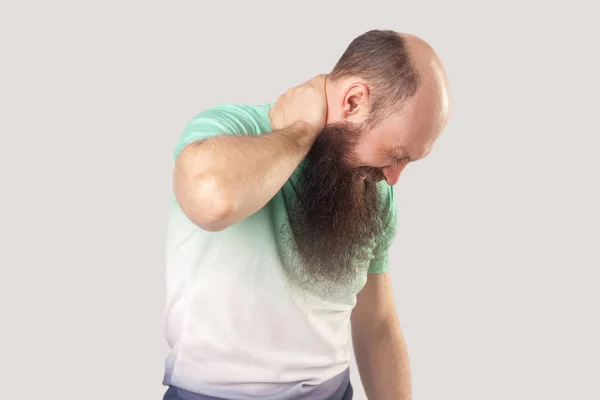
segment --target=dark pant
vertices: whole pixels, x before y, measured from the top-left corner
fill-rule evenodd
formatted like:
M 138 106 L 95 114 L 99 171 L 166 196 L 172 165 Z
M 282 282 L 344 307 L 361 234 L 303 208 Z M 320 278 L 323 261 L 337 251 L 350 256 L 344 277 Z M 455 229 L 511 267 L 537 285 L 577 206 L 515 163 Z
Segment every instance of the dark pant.
M 177 388 L 173 386 L 169 386 L 165 394 L 164 395 L 163 400 L 187 400 L 179 395 Z M 339 400 L 353 400 L 353 387 L 349 381 L 347 387 L 341 399 Z M 208 396 L 198 395 L 197 399 L 195 398 L 189 400 L 223 400 L 225 399 L 220 399 Z
M 341 400 L 352 400 L 353 396 L 353 388 L 350 382 L 349 381 L 348 386 Z

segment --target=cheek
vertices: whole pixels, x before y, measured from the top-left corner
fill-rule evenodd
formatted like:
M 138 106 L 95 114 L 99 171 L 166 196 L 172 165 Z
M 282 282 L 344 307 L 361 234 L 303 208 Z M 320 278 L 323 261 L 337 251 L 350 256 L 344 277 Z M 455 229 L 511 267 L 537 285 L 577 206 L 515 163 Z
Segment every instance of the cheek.
M 373 145 L 371 141 L 367 139 L 362 141 L 355 146 L 354 151 L 354 155 L 357 160 L 358 164 L 357 166 L 373 166 L 374 158 L 374 152 Z
M 372 130 L 364 133 L 363 139 L 356 147 L 355 151 L 363 166 L 378 168 L 382 168 L 391 165 L 392 161 L 387 153 L 387 149 L 390 147 L 383 134 L 384 133 L 377 130 Z

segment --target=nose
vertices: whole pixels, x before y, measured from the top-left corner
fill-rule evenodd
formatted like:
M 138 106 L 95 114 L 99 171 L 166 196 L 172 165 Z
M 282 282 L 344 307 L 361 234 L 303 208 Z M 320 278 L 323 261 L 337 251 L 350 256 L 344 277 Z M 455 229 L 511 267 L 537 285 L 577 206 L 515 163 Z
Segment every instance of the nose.
M 385 177 L 387 183 L 392 186 L 396 184 L 398 181 L 401 173 L 405 167 L 407 165 L 404 163 L 400 163 L 396 165 L 387 166 L 381 169 Z

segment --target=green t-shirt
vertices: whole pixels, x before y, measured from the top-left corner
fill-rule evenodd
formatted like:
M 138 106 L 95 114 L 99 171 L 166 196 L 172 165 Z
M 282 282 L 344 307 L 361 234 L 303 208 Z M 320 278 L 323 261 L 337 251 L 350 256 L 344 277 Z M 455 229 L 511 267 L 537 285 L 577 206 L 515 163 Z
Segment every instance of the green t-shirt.
M 168 223 L 166 269 L 167 306 L 165 318 L 167 342 L 171 348 L 167 359 L 164 382 L 186 390 L 222 398 L 284 398 L 313 399 L 317 390 L 321 398 L 331 398 L 343 384 L 351 358 L 350 315 L 356 303 L 357 293 L 366 284 L 367 273 L 382 273 L 388 270 L 388 240 L 380 240 L 384 245 L 364 266 L 354 288 L 343 286 L 341 292 L 326 298 L 290 286 L 281 236 L 282 228 L 288 221 L 286 205 L 297 196 L 295 180 L 299 175 L 298 168 L 278 192 L 261 210 L 219 232 L 206 232 L 191 222 L 183 212 L 173 196 Z M 189 121 L 176 145 L 173 156 L 175 160 L 184 147 L 195 141 L 223 134 L 244 135 L 259 135 L 271 131 L 268 112 L 273 103 L 261 105 L 219 105 L 203 111 Z M 391 224 L 384 237 L 393 238 L 396 212 L 392 187 L 382 180 L 379 184 Z
M 271 128 L 268 113 L 273 103 L 258 105 L 234 104 L 222 104 L 208 109 L 198 114 L 188 123 L 175 147 L 174 156 L 175 160 L 184 147 L 195 141 L 223 134 L 248 135 L 259 135 L 263 133 L 271 132 Z M 395 237 L 396 219 L 396 208 L 393 187 L 382 181 L 378 183 L 390 221 L 389 228 L 385 233 L 386 237 L 381 240 L 387 247 Z M 388 248 L 376 252 L 377 256 L 372 260 L 368 270 L 369 273 L 383 273 L 389 269 Z M 280 193 L 272 199 L 268 206 L 296 195 L 294 184 L 299 172 L 298 168 L 282 188 Z M 276 207 L 277 210 L 285 210 L 285 207 Z

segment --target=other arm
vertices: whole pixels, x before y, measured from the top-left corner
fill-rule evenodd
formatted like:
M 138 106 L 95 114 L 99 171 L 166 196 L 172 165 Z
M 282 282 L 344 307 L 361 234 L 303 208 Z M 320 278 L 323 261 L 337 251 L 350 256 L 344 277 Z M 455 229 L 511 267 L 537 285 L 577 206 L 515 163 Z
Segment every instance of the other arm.
M 410 368 L 407 347 L 397 317 L 392 294 L 389 272 L 378 274 L 368 274 L 368 281 L 357 297 L 357 303 L 351 315 L 352 334 L 354 351 L 360 376 L 367 398 L 378 400 L 411 400 L 411 383 Z

